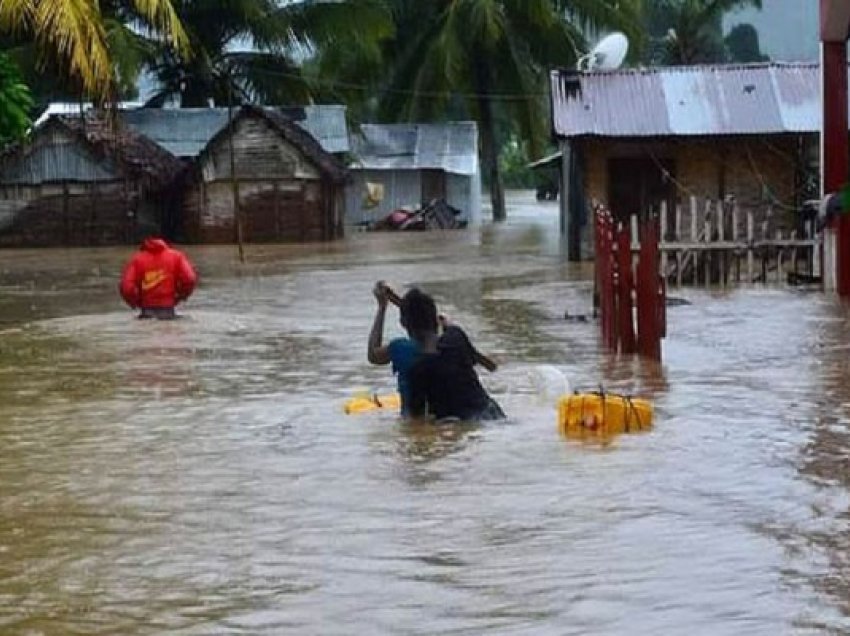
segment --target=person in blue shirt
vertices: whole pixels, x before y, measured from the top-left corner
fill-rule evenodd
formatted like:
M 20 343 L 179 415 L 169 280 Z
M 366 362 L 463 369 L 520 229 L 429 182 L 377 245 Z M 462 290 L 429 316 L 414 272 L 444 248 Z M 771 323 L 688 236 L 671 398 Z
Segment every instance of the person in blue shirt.
M 476 349 L 461 328 L 451 324 L 445 316 L 438 316 L 433 298 L 414 287 L 400 299 L 383 281 L 379 281 L 373 290 L 378 307 L 369 338 L 367 356 L 370 363 L 380 365 L 392 364 L 393 373 L 397 375 L 398 389 L 401 400 L 401 412 L 403 416 L 411 415 L 412 394 L 411 373 L 424 354 L 440 351 L 445 355 L 440 358 L 455 361 L 453 368 L 463 369 L 457 377 L 459 392 L 451 388 L 449 392 L 461 404 L 478 403 L 482 390 L 472 367 L 478 363 L 492 372 L 497 369 L 496 363 Z M 386 308 L 390 302 L 398 305 L 400 310 L 400 322 L 408 334 L 407 338 L 395 338 L 386 345 L 382 343 Z M 438 337 L 438 322 L 444 333 Z M 448 411 L 457 410 L 449 407 Z M 469 390 L 463 389 L 467 385 Z
M 386 346 L 382 343 L 386 309 L 393 294 L 383 281 L 379 281 L 373 290 L 378 306 L 369 337 L 367 357 L 369 362 L 376 365 L 392 364 L 392 372 L 396 375 L 399 394 L 401 399 L 401 414 L 407 416 L 409 401 L 409 373 L 419 356 L 423 343 L 427 343 L 430 334 L 427 328 L 409 321 L 410 309 L 423 303 L 433 305 L 433 299 L 415 288 L 408 291 L 400 300 L 400 322 L 407 332 L 409 336 L 392 339 Z

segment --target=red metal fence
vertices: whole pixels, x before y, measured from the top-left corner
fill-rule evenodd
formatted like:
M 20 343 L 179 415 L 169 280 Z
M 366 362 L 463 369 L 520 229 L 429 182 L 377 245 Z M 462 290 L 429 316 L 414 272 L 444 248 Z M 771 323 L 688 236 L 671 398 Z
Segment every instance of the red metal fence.
M 595 212 L 596 232 L 596 281 L 603 343 L 609 350 L 626 354 L 636 353 L 655 360 L 661 360 L 661 340 L 666 334 L 666 321 L 665 282 L 659 271 L 659 227 L 657 218 L 651 216 L 638 223 L 640 247 L 635 265 L 631 250 L 632 240 L 629 226 L 615 222 L 609 211 L 600 206 Z

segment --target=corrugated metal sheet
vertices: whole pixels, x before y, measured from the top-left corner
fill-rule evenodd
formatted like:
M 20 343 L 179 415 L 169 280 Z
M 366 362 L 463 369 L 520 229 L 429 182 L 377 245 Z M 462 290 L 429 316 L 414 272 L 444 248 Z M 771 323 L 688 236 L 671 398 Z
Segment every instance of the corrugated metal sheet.
M 228 124 L 228 108 L 191 108 L 187 109 L 139 109 L 123 111 L 120 118 L 131 128 L 155 141 L 176 156 L 187 158 L 195 158 L 219 131 Z M 320 144 L 325 151 L 331 153 L 340 153 L 349 151 L 348 131 L 345 116 L 345 105 L 314 105 L 301 108 L 273 108 L 294 119 L 299 126 L 311 134 Z
M 373 170 L 365 169 L 352 172 L 352 178 L 346 189 L 346 213 L 345 220 L 347 224 L 370 223 L 381 219 L 394 210 L 401 208 L 418 209 L 421 204 L 422 192 L 421 173 L 413 170 Z M 480 221 L 480 182 L 477 175 L 470 177 L 465 175 L 449 174 L 446 183 L 446 201 L 451 205 L 461 210 L 461 219 L 471 222 Z M 368 209 L 364 204 L 367 187 L 367 183 L 381 183 L 384 187 L 384 199 L 377 205 Z
M 453 174 L 472 175 L 478 173 L 478 136 L 476 122 L 452 122 L 443 124 L 370 124 L 361 126 L 360 134 L 352 138 L 352 150 L 358 159 L 352 169 L 395 170 L 441 169 Z
M 656 68 L 585 73 L 569 71 L 552 71 L 551 78 L 554 132 L 558 136 L 649 137 L 789 133 L 813 133 L 819 131 L 821 119 L 819 66 L 815 64 L 772 64 Z
M 66 143 L 51 145 L 43 145 L 5 160 L 0 170 L 0 182 L 4 185 L 21 184 L 32 185 L 44 183 L 69 181 L 86 182 L 106 182 L 120 179 L 120 175 L 111 161 L 106 158 L 97 158 L 86 152 L 78 145 Z

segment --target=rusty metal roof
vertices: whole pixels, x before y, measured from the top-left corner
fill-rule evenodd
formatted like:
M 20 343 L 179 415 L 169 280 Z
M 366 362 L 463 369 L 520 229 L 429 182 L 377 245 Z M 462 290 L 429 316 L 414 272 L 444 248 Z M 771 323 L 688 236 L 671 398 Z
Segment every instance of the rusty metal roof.
M 550 78 L 554 134 L 559 137 L 593 136 L 608 137 L 645 137 L 743 135 L 778 133 L 813 133 L 819 131 L 821 119 L 819 66 L 815 64 L 767 63 L 769 64 L 673 67 L 581 73 L 562 70 L 552 71 Z
M 8 147 L 0 156 L 0 178 L 4 183 L 33 184 L 49 182 L 76 181 L 84 182 L 114 180 L 123 175 L 142 180 L 142 186 L 151 189 L 166 188 L 184 168 L 181 161 L 149 139 L 131 130 L 113 126 L 104 114 L 98 111 L 88 111 L 83 117 L 68 115 L 51 115 L 34 132 L 28 141 Z

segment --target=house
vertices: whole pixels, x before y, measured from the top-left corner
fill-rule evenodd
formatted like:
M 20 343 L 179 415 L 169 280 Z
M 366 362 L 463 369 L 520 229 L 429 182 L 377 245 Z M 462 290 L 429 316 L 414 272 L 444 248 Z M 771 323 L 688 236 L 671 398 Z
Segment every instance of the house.
M 8 148 L 0 157 L 0 246 L 97 245 L 132 243 L 148 232 L 157 232 L 171 221 L 169 214 L 173 195 L 172 182 L 182 168 L 181 162 L 155 143 L 131 131 L 118 130 L 100 115 L 89 113 L 84 118 L 53 115 L 34 131 L 29 141 Z
M 691 200 L 734 198 L 741 208 L 765 211 L 769 207 L 792 216 L 806 199 L 817 197 L 818 134 L 820 129 L 820 85 L 818 64 L 772 64 L 680 67 L 591 72 L 560 70 L 551 72 L 551 96 L 553 133 L 559 145 L 562 230 L 567 234 L 569 258 L 576 260 L 585 249 L 589 235 L 588 211 L 594 202 L 605 203 L 618 218 L 659 208 L 663 200 L 671 207 Z
M 236 110 L 232 125 L 221 128 L 201 147 L 181 183 L 182 201 L 180 213 L 183 223 L 183 235 L 193 243 L 234 242 L 237 229 L 236 200 L 242 221 L 242 239 L 248 242 L 307 241 L 329 240 L 341 237 L 343 233 L 345 166 L 305 130 L 275 109 L 244 106 Z M 184 150 L 174 147 L 177 153 L 191 153 L 195 150 L 186 146 Z
M 374 124 L 362 125 L 358 134 L 352 135 L 351 150 L 355 161 L 350 165 L 351 180 L 346 193 L 346 222 L 350 224 L 363 224 L 380 219 L 396 209 L 403 208 L 416 209 L 434 199 L 442 199 L 461 211 L 461 219 L 471 222 L 479 222 L 481 210 L 481 183 L 478 156 L 478 132 L 475 122 L 452 122 L 432 124 Z
M 156 108 L 140 108 L 120 111 L 120 118 L 128 127 L 148 137 L 176 156 L 188 160 L 194 160 L 208 144 L 213 137 L 227 125 L 230 114 L 227 108 L 194 108 L 178 109 Z M 279 113 L 294 122 L 315 138 L 326 152 L 341 157 L 350 150 L 349 137 L 345 114 L 345 105 L 312 105 L 301 107 L 265 107 L 270 111 Z M 237 107 L 232 114 L 239 112 Z

